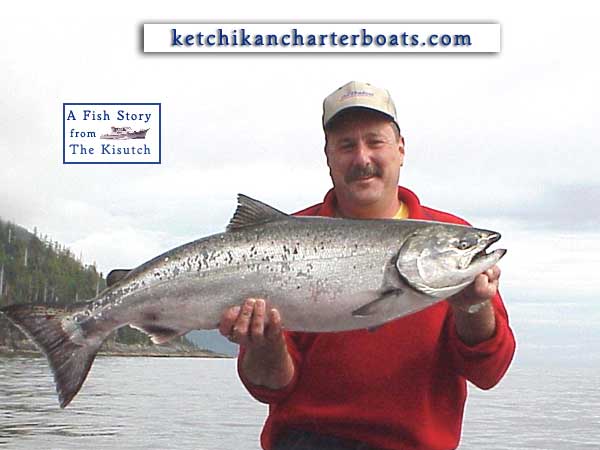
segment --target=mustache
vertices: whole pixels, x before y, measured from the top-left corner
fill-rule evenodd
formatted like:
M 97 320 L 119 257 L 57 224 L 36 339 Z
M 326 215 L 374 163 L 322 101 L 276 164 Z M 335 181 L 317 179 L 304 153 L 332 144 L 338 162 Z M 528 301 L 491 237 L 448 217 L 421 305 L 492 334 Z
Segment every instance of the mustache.
M 346 183 L 356 181 L 361 178 L 365 178 L 374 176 L 377 177 L 381 177 L 382 173 L 381 169 L 375 165 L 369 164 L 365 166 L 352 166 L 345 176 L 344 179 Z

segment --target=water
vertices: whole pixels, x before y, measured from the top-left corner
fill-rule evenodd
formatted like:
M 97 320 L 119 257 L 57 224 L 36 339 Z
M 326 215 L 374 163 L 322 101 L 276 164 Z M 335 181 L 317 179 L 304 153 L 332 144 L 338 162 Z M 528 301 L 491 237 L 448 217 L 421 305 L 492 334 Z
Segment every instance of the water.
M 463 429 L 463 442 L 460 449 L 511 449 L 518 450 L 533 449 L 556 450 L 600 450 L 600 368 L 538 367 L 521 368 L 517 366 L 510 370 L 497 388 L 490 391 L 481 391 L 475 388 L 470 388 Z
M 240 448 L 259 449 L 258 438 L 266 412 L 266 406 L 258 403 L 248 396 L 237 378 L 234 359 L 158 358 L 122 358 L 98 357 L 81 392 L 67 409 L 61 410 L 58 406 L 53 384 L 45 358 L 0 358 L 0 448 L 21 449 L 174 449 L 229 449 Z
M 266 413 L 266 407 L 250 398 L 237 378 L 235 360 L 178 358 L 98 358 L 82 391 L 69 408 L 62 410 L 58 408 L 53 385 L 45 360 L 41 358 L 0 358 L 0 448 L 27 449 L 178 449 L 222 450 L 241 448 L 259 450 L 258 438 Z M 471 388 L 465 418 L 461 450 L 539 449 L 557 450 L 600 449 L 600 369 L 514 367 L 497 388 L 486 392 Z

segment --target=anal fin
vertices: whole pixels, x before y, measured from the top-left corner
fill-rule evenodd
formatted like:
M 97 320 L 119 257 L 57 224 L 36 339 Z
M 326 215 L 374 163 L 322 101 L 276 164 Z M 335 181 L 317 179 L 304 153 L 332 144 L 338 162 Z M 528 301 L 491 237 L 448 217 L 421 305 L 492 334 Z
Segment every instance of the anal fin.
M 131 327 L 139 330 L 148 335 L 154 344 L 163 344 L 168 342 L 174 339 L 187 333 L 189 330 L 176 329 L 157 324 L 145 324 L 141 325 L 135 324 L 130 324 Z

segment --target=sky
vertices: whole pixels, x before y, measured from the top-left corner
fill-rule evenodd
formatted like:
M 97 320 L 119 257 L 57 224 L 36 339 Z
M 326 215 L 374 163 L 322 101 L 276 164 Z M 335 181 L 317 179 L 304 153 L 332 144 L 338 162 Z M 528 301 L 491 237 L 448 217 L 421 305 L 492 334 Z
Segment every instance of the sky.
M 600 116 L 600 64 L 597 55 L 596 16 L 585 1 L 557 2 L 393 2 L 303 2 L 301 10 L 291 10 L 282 2 L 176 2 L 61 2 L 61 7 L 40 2 L 13 2 L 0 19 L 0 207 L 0 217 L 52 237 L 106 274 L 111 268 L 135 266 L 175 246 L 223 230 L 235 208 L 238 191 L 290 212 L 321 201 L 331 184 L 325 162 L 320 118 L 323 97 L 350 80 L 362 80 L 389 89 L 395 101 L 407 148 L 400 183 L 416 192 L 424 205 L 455 213 L 478 226 L 502 232 L 501 246 L 509 250 L 500 265 L 503 271 L 501 288 L 515 329 L 532 339 L 520 341 L 520 351 L 533 357 L 541 347 L 551 352 L 557 344 L 600 353 L 600 306 L 596 301 L 600 248 L 600 147 L 596 129 Z M 141 24 L 151 22 L 237 22 L 497 22 L 502 26 L 502 49 L 499 54 L 257 55 L 143 54 Z M 158 165 L 62 165 L 62 104 L 66 102 L 162 102 L 162 163 Z

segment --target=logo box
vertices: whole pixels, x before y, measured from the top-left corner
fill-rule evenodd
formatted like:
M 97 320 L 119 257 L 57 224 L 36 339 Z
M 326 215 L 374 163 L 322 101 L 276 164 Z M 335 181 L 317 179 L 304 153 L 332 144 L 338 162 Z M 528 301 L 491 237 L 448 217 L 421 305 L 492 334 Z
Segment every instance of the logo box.
M 161 164 L 161 103 L 63 103 L 63 164 Z

